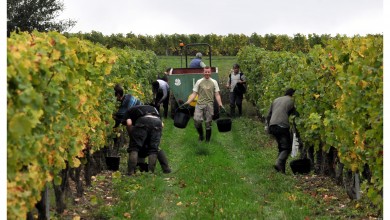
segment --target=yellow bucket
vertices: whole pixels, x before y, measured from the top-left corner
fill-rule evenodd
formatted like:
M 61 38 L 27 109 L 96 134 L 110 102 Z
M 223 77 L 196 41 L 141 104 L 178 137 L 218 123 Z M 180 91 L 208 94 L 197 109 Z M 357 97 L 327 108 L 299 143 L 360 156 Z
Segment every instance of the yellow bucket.
M 198 99 L 198 95 L 197 95 L 192 102 L 189 103 L 190 106 L 195 107 Z

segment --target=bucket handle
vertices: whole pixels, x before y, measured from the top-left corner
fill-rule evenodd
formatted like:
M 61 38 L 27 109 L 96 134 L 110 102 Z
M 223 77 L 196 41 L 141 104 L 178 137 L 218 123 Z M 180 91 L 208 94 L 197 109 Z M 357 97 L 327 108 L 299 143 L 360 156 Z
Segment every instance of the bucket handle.
M 184 104 L 180 105 L 177 109 L 176 107 L 175 113 L 179 111 L 178 110 L 182 109 L 186 109 L 187 110 L 189 115 L 190 115 L 190 111 L 188 107 L 187 108 L 187 104 Z
M 227 117 L 231 118 L 231 116 L 226 110 L 223 106 L 219 111 L 218 115 L 219 114 L 224 113 Z

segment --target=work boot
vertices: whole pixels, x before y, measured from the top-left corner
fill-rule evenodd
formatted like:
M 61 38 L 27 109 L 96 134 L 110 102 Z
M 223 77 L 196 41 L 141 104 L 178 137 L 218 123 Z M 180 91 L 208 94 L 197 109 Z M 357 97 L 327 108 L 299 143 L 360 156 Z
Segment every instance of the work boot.
M 235 115 L 235 106 L 234 105 L 230 105 L 230 113 L 231 117 L 234 117 Z
M 281 172 L 281 173 L 285 174 L 285 168 L 286 162 L 290 152 L 287 150 L 283 150 L 285 151 L 280 152 L 276 161 L 276 165 L 275 163 L 274 167 L 277 172 Z
M 139 168 L 140 172 L 148 172 L 148 164 L 146 163 L 142 163 L 138 162 L 137 165 Z
M 148 157 L 148 168 L 149 172 L 150 172 L 154 173 L 157 159 L 157 154 L 150 154 Z
M 206 129 L 206 142 L 210 142 L 211 134 L 211 127 L 210 129 Z
M 203 141 L 204 139 L 203 131 L 202 124 L 201 126 L 196 128 L 199 135 L 199 141 Z
M 242 115 L 242 105 L 237 105 L 239 114 L 239 117 L 243 116 Z
M 163 171 L 163 173 L 171 173 L 171 170 L 168 164 L 168 160 L 166 156 L 164 151 L 163 150 L 159 150 L 158 155 L 157 153 L 157 158 L 160 165 Z
M 137 166 L 138 156 L 138 152 L 136 151 L 132 151 L 129 153 L 128 164 L 128 168 L 127 172 L 129 172 L 126 174 L 130 175 L 130 176 L 135 174 L 136 166 Z

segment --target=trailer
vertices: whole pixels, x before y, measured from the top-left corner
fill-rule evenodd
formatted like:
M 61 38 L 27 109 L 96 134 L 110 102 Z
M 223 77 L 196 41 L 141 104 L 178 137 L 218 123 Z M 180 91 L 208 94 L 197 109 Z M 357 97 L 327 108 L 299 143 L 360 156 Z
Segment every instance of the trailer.
M 188 98 L 193 91 L 192 90 L 197 80 L 201 79 L 203 76 L 203 68 L 188 68 L 188 51 L 190 47 L 199 46 L 204 46 L 208 47 L 209 55 L 209 65 L 207 65 L 211 67 L 211 78 L 212 78 L 218 81 L 218 68 L 212 66 L 211 61 L 211 46 L 206 43 L 196 43 L 192 44 L 188 44 L 184 46 L 185 60 L 185 67 L 175 68 L 171 69 L 168 75 L 168 80 L 170 89 L 171 117 L 174 118 L 174 115 L 179 106 L 188 100 Z M 218 119 L 218 105 L 216 101 L 214 101 L 214 119 Z M 189 109 L 192 114 L 196 103 L 191 103 Z M 181 64 L 183 60 L 181 56 Z

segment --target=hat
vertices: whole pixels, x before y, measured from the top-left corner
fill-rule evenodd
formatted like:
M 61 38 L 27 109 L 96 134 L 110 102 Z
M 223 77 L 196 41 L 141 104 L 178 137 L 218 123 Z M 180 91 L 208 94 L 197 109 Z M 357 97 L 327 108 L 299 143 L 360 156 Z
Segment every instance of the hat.
M 202 58 L 202 54 L 199 52 L 197 53 L 196 54 L 197 59 L 198 58 Z

